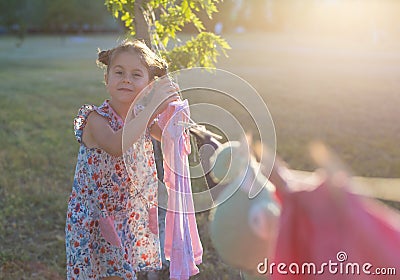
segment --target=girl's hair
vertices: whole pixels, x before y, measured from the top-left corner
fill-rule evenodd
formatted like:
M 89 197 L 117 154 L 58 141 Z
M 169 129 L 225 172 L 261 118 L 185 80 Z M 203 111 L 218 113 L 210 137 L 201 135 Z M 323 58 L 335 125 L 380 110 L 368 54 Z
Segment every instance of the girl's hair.
M 137 40 L 126 40 L 116 47 L 109 50 L 105 50 L 101 51 L 99 49 L 98 55 L 97 64 L 102 67 L 106 67 L 107 74 L 109 72 L 109 68 L 115 55 L 119 53 L 129 51 L 133 51 L 138 54 L 142 62 L 148 70 L 150 81 L 156 77 L 160 77 L 164 76 L 167 72 L 167 63 L 161 58 L 154 53 L 143 41 Z

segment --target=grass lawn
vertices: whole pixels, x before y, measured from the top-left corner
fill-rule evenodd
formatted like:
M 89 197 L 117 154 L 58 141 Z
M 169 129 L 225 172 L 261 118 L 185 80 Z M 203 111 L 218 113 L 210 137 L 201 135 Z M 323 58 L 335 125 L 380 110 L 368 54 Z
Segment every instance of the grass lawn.
M 16 38 L 0 37 L 0 127 L 0 279 L 65 279 L 64 227 L 67 201 L 71 188 L 78 147 L 73 134 L 72 121 L 79 107 L 85 103 L 100 104 L 107 96 L 102 82 L 103 72 L 95 66 L 97 48 L 107 48 L 115 45 L 116 36 L 64 37 L 28 37 L 21 48 L 15 48 Z M 400 130 L 398 108 L 400 104 L 400 61 L 399 42 L 384 42 L 376 46 L 368 41 L 338 41 L 331 38 L 310 38 L 279 34 L 247 34 L 226 36 L 233 49 L 229 53 L 229 58 L 221 58 L 218 67 L 232 72 L 244 78 L 254 86 L 267 104 L 276 127 L 278 153 L 295 169 L 311 171 L 315 168 L 308 156 L 307 145 L 313 139 L 321 139 L 334 149 L 356 175 L 363 176 L 367 183 L 369 177 L 400 178 Z M 205 249 L 204 261 L 198 279 L 239 279 L 238 271 L 223 264 L 214 251 L 209 239 L 207 226 L 208 212 L 198 214 L 199 229 Z M 399 181 L 391 181 L 394 188 L 400 187 Z M 385 195 L 385 199 L 390 199 L 390 190 Z

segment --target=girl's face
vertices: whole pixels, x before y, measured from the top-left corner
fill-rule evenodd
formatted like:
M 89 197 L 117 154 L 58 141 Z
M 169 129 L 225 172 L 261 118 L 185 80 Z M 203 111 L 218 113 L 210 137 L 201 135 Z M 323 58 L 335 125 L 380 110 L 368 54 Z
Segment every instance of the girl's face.
M 126 105 L 131 104 L 142 90 L 149 84 L 149 74 L 147 68 L 141 61 L 139 55 L 132 51 L 124 51 L 116 54 L 113 58 L 108 73 L 105 75 L 106 87 L 114 103 L 118 103 Z

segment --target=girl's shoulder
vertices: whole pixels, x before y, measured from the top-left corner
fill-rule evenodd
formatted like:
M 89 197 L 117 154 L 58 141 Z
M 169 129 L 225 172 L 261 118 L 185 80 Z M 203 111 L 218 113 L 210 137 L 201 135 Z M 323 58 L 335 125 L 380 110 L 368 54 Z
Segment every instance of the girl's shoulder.
M 109 115 L 107 107 L 104 102 L 101 106 L 98 107 L 94 105 L 90 104 L 85 104 L 79 108 L 78 112 L 75 118 L 74 119 L 74 133 L 76 138 L 79 143 L 82 143 L 82 138 L 83 130 L 87 123 L 88 117 L 91 112 L 95 111 L 100 115 L 107 118 L 109 117 Z

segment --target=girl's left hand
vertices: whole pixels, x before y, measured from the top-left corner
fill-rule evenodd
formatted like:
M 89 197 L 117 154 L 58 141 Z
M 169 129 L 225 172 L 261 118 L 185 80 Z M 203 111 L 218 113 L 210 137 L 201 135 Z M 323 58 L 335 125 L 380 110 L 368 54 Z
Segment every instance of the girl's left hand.
M 179 99 L 179 86 L 168 78 L 164 77 L 154 82 L 152 90 L 152 95 L 151 100 L 149 104 L 150 108 L 154 108 L 154 116 L 156 116 L 162 112 L 166 109 L 169 103 L 175 101 Z

